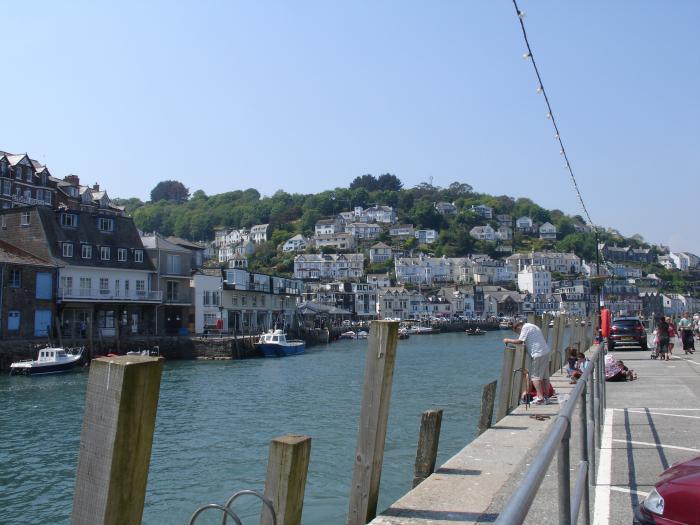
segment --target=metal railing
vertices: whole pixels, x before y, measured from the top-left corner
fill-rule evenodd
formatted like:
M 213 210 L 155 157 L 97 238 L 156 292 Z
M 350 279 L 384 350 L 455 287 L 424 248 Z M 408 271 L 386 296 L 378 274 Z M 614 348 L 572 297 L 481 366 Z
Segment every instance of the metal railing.
M 515 492 L 507 502 L 495 523 L 500 524 L 523 524 L 555 454 L 557 454 L 558 488 L 558 523 L 564 525 L 577 524 L 579 512 L 583 511 L 584 523 L 590 524 L 590 488 L 594 483 L 596 469 L 595 458 L 595 447 L 600 448 L 603 415 L 606 404 L 605 398 L 604 347 L 601 343 L 591 354 L 589 364 L 582 374 L 573 390 L 562 406 L 546 437 Z M 577 405 L 579 409 L 580 439 L 580 452 L 581 458 L 576 473 L 576 478 L 573 495 L 570 490 L 571 475 L 570 462 L 570 447 L 571 425 Z

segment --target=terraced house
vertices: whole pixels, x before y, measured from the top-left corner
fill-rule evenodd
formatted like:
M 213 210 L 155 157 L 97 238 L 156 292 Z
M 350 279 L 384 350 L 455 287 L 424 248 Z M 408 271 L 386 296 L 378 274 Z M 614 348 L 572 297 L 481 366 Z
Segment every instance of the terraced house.
M 364 270 L 364 255 L 360 253 L 351 253 L 349 254 L 308 254 L 298 255 L 294 260 L 294 277 L 297 279 L 330 281 L 351 279 L 356 280 L 363 276 Z
M 105 201 L 101 208 L 88 204 L 94 211 L 36 205 L 0 210 L 0 238 L 57 267 L 58 286 L 56 296 L 60 326 L 64 336 L 78 337 L 85 336 L 86 326 L 92 325 L 96 336 L 110 337 L 122 333 L 139 333 L 152 332 L 155 327 L 154 319 L 155 307 L 162 299 L 161 291 L 152 291 L 153 266 L 146 254 L 132 219 L 123 215 Z

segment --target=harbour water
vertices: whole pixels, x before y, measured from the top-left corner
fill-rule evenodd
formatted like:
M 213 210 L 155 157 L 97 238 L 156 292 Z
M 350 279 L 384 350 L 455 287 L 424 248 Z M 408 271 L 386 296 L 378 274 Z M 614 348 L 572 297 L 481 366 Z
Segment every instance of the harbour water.
M 303 513 L 304 525 L 345 523 L 357 432 L 367 341 L 345 341 L 309 348 L 304 355 L 280 359 L 255 359 L 236 361 L 171 361 L 164 366 L 143 523 L 151 525 L 186 523 L 193 511 L 205 503 L 222 503 L 234 492 L 244 489 L 263 490 L 269 441 L 288 432 L 312 436 L 311 455 Z M 41 377 L 0 377 L 0 523 L 69 523 L 84 405 L 87 372 Z M 438 464 L 443 463 L 473 438 L 480 411 L 482 386 L 498 376 L 502 355 L 503 330 L 472 338 L 460 333 L 419 336 L 399 341 L 378 510 L 383 509 L 410 489 L 421 413 L 432 408 L 444 409 Z M 251 498 L 235 508 L 245 523 L 257 523 L 259 509 Z M 200 524 L 221 522 L 219 513 L 202 514 Z

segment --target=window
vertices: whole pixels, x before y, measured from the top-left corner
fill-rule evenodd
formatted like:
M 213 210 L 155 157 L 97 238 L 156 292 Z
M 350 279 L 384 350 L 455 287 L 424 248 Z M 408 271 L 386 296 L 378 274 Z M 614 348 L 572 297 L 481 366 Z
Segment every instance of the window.
M 31 168 L 28 167 L 26 170 L 26 178 L 27 182 L 32 182 L 32 178 L 33 174 Z
M 78 217 L 76 214 L 68 213 L 60 213 L 60 220 L 61 226 L 66 227 L 70 227 L 75 228 L 78 224 Z
M 129 291 L 130 285 L 129 280 L 125 280 L 124 284 L 124 288 L 125 296 L 127 296 L 129 295 Z
M 114 230 L 114 220 L 110 218 L 98 218 L 98 228 L 100 231 L 111 232 Z
M 30 212 L 26 211 L 28 212 L 21 212 L 20 219 L 20 225 L 23 226 L 28 226 L 30 223 Z
M 39 299 L 49 300 L 52 299 L 53 293 L 53 285 L 52 274 L 48 272 L 36 272 L 36 298 Z
M 181 270 L 181 257 L 178 255 L 167 255 L 167 273 L 173 275 L 180 274 Z
M 100 256 L 101 260 L 110 260 L 110 247 L 106 247 L 102 246 L 104 247 L 100 247 Z
M 62 276 L 61 279 L 61 287 L 64 292 L 70 295 L 72 292 L 73 280 L 72 276 Z
M 220 291 L 205 291 L 203 298 L 203 306 L 218 306 L 220 303 Z
M 24 194 L 25 198 L 30 199 L 32 198 L 32 194 L 31 189 L 26 189 L 24 192 Z
M 81 277 L 80 280 L 80 295 L 83 296 L 90 296 L 91 292 L 91 278 L 87 277 Z
M 118 248 L 118 261 L 123 262 L 127 260 L 127 250 L 123 248 Z
M 141 295 L 145 293 L 145 280 L 136 280 L 136 290 L 137 294 Z
M 15 288 L 21 288 L 21 269 L 10 269 L 9 282 L 10 287 Z
M 178 293 L 179 283 L 176 281 L 167 281 L 167 301 L 178 301 Z
M 16 179 L 22 179 L 22 166 L 16 166 L 15 169 L 15 173 Z
M 2 185 L 2 189 L 3 195 L 7 195 L 7 196 L 11 195 L 11 182 L 8 180 L 3 180 Z
M 216 313 L 204 313 L 203 320 L 204 318 L 204 326 L 211 327 L 215 326 L 218 318 Z
M 62 246 L 62 253 L 63 257 L 73 257 L 73 244 L 71 243 L 63 243 Z
M 7 163 L 3 161 L 4 162 L 0 162 L 0 173 L 2 176 L 6 176 L 7 167 Z
M 81 254 L 83 259 L 91 259 L 92 257 L 92 247 L 91 245 L 83 244 L 81 248 Z
M 8 311 L 8 331 L 19 331 L 20 323 L 20 312 L 15 310 L 10 310 L 12 311 Z
M 232 298 L 232 306 L 238 306 L 238 297 L 237 295 L 233 295 Z
M 43 202 L 43 190 L 41 189 L 37 189 L 36 192 L 36 199 Z
M 100 294 L 108 294 L 109 292 L 109 279 L 107 278 L 100 278 L 99 282 L 100 290 Z
M 45 198 L 44 196 L 46 204 L 51 204 L 52 200 L 52 192 L 48 191 L 46 191 Z
M 138 263 L 144 262 L 143 261 L 143 250 L 138 249 L 140 250 L 134 250 L 134 261 Z

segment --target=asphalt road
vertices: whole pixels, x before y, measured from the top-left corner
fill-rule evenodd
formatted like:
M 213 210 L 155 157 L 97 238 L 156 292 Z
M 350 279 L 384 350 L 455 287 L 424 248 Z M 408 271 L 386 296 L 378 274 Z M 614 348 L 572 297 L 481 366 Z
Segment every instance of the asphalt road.
M 606 431 L 602 436 L 603 442 L 600 456 L 594 520 L 595 524 L 632 524 L 633 509 L 653 487 L 662 471 L 672 465 L 700 455 L 700 359 L 697 354 L 687 355 L 675 348 L 672 361 L 651 360 L 648 352 L 615 349 L 613 353 L 617 359 L 622 359 L 629 368 L 636 371 L 638 379 L 632 382 L 607 383 Z

